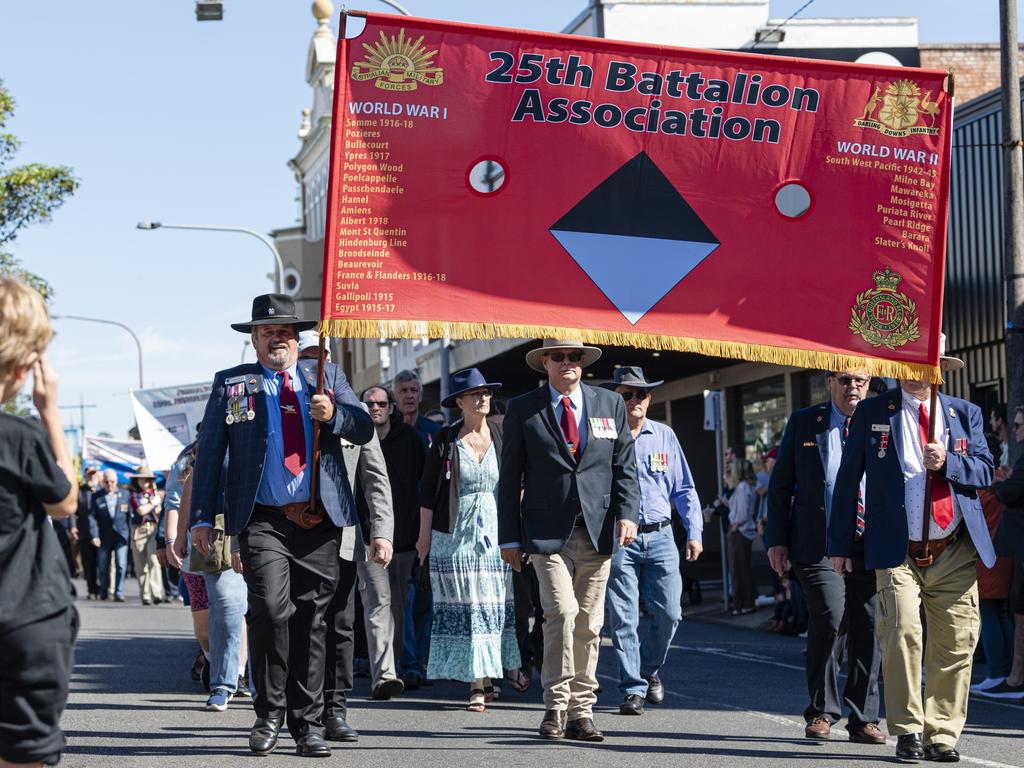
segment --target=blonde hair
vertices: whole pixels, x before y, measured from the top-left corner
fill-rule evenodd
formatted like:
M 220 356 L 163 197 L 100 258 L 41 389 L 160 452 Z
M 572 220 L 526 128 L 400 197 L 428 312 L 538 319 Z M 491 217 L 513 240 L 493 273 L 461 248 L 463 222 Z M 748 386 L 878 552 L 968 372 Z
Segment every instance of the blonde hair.
M 26 363 L 32 353 L 40 353 L 45 349 L 53 334 L 44 300 L 38 292 L 21 281 L 10 277 L 1 277 L 0 282 L 0 373 L 6 373 Z

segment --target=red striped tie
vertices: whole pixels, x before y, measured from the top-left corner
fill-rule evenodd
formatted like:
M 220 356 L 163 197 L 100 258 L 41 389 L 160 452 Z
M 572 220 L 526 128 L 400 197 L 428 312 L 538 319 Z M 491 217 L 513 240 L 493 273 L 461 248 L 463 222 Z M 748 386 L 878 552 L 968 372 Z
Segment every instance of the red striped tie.
M 950 489 L 946 480 L 937 473 L 932 472 L 932 503 L 931 514 L 932 518 L 943 530 L 947 528 L 953 520 L 954 514 L 953 502 Z M 919 434 L 923 446 L 928 443 L 930 419 L 923 402 L 919 408 Z
M 561 400 L 563 411 L 561 417 L 561 428 L 568 447 L 574 458 L 578 461 L 579 455 L 579 436 L 578 427 L 573 412 L 571 400 L 568 396 L 563 396 Z
M 281 379 L 280 398 L 280 405 L 283 442 L 284 465 L 295 477 L 306 468 L 306 451 L 303 420 L 297 396 L 291 385 L 290 377 L 287 371 L 278 371 L 277 376 Z
M 859 484 L 858 489 L 858 497 L 856 519 L 855 538 L 862 538 L 865 528 L 864 508 L 863 489 Z M 843 445 L 849 437 L 849 429 L 852 417 L 846 417 L 843 432 Z

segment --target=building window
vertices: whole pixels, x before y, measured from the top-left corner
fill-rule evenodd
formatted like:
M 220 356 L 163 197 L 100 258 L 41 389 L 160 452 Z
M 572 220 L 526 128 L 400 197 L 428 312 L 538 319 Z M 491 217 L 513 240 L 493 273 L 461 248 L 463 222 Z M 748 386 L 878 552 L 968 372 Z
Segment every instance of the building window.
M 324 168 L 309 177 L 305 198 L 306 204 L 306 241 L 315 242 L 323 239 L 325 235 L 326 224 L 327 182 L 327 169 Z
M 784 377 L 780 375 L 739 387 L 742 410 L 744 445 L 743 456 L 752 461 L 759 459 L 764 452 L 779 444 L 789 415 L 785 393 Z

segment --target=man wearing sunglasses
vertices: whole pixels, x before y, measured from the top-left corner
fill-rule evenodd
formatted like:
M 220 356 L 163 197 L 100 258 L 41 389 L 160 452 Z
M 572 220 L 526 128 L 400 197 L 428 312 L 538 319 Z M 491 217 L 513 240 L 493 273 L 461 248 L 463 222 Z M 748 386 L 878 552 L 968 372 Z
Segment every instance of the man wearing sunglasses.
M 596 670 L 604 612 L 604 601 L 613 545 L 628 546 L 637 536 L 639 493 L 633 445 L 622 396 L 581 383 L 582 370 L 600 358 L 601 350 L 576 340 L 545 340 L 542 346 L 527 353 L 526 364 L 548 378 L 539 389 L 510 400 L 505 418 L 498 495 L 499 540 L 503 559 L 519 572 L 524 554 L 531 557 L 538 579 L 545 620 L 542 677 L 546 712 L 539 731 L 542 738 L 602 741 L 604 737 L 592 721 L 597 687 Z
M 615 369 L 612 382 L 602 385 L 616 391 L 625 402 L 629 427 L 635 442 L 636 467 L 641 494 L 638 535 L 634 542 L 617 550 L 613 556 L 608 586 L 609 620 L 613 644 L 619 664 L 619 688 L 625 698 L 619 709 L 622 715 L 643 715 L 645 701 L 657 705 L 664 701 L 664 687 L 658 676 L 681 618 L 682 578 L 679 565 L 679 554 L 672 528 L 672 508 L 674 503 L 687 531 L 686 561 L 696 561 L 702 550 L 703 515 L 690 471 L 677 437 L 671 428 L 646 418 L 652 390 L 664 381 L 648 382 L 641 367 L 623 366 Z M 652 616 L 643 641 L 638 638 L 639 606 L 641 594 Z
M 876 588 L 874 571 L 865 569 L 863 549 L 863 483 L 861 488 L 860 521 L 854 545 L 853 570 L 844 578 L 836 573 L 826 552 L 828 523 L 831 513 L 833 491 L 851 421 L 858 404 L 868 395 L 870 376 L 864 371 L 827 372 L 825 382 L 831 400 L 794 412 L 788 421 L 769 483 L 767 535 L 768 555 L 772 569 L 782 577 L 792 568 L 805 593 L 809 614 L 806 665 L 806 677 L 810 701 L 804 713 L 806 738 L 828 740 L 832 725 L 841 720 L 844 700 L 850 708 L 847 726 L 850 741 L 876 745 L 885 744 L 885 737 L 879 726 L 879 678 L 880 654 L 875 635 Z M 838 686 L 838 663 L 846 649 L 848 677 L 841 697 Z

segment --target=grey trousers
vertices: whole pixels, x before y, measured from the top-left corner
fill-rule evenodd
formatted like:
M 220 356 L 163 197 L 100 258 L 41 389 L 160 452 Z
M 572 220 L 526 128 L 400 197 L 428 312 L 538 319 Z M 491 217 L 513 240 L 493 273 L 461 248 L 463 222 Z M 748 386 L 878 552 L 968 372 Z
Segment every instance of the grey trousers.
M 391 589 L 388 569 L 376 563 L 359 560 L 356 564 L 358 589 L 363 607 L 364 624 L 371 675 L 371 690 L 376 688 L 382 681 L 396 678 L 396 666 L 394 641 L 395 631 L 391 602 Z

